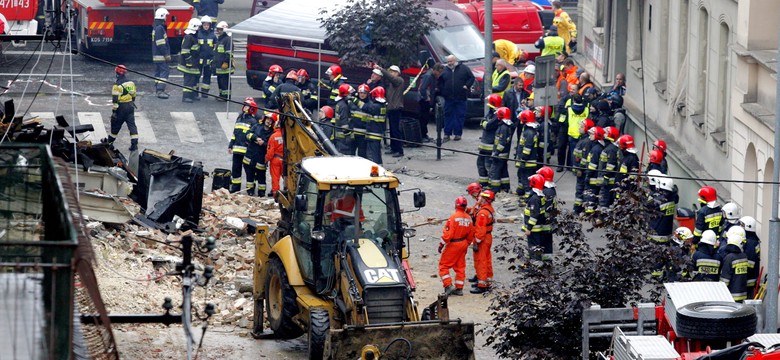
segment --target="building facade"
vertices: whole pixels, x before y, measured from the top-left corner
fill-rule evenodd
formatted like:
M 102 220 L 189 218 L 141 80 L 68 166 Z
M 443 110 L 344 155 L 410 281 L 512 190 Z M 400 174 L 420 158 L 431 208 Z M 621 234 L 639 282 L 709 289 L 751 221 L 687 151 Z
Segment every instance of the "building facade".
M 579 5 L 577 61 L 602 84 L 608 86 L 617 73 L 625 73 L 627 84 L 625 102 L 634 126 L 630 128 L 640 145 L 645 137 L 649 143 L 660 137 L 669 143 L 671 172 L 676 175 L 705 179 L 725 179 L 771 181 L 773 164 L 774 116 L 777 77 L 778 33 L 780 29 L 780 0 L 580 0 Z M 703 185 L 715 186 L 723 202 L 734 201 L 742 208 L 742 214 L 756 217 L 759 232 L 766 245 L 771 211 L 771 185 L 679 180 L 683 207 L 696 201 L 696 190 Z

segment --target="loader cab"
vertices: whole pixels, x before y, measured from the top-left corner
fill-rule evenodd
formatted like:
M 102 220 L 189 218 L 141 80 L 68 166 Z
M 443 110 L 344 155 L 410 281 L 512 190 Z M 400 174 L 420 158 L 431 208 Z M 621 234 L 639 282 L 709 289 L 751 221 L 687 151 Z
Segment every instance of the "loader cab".
M 359 239 L 370 240 L 389 257 L 401 254 L 403 246 L 399 207 L 397 201 L 396 190 L 386 182 L 381 182 L 365 185 L 338 184 L 327 187 L 320 184 L 311 175 L 302 173 L 299 180 L 291 226 L 294 240 L 294 249 L 304 281 L 315 289 L 317 294 L 327 294 L 334 288 L 336 280 L 336 253 L 347 251 L 347 247 L 357 247 Z

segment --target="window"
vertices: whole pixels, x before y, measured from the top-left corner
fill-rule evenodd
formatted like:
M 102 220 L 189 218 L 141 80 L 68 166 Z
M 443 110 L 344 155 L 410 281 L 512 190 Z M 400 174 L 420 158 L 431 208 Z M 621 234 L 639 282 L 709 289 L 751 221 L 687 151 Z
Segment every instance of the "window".
M 696 99 L 695 114 L 703 114 L 704 112 L 707 96 L 707 88 L 706 86 L 708 70 L 707 68 L 709 55 L 708 50 L 709 15 L 706 8 L 702 8 L 699 10 L 698 33 L 698 37 L 697 66 L 694 72 L 696 74 L 697 78 L 694 83 L 696 87 Z
M 600 28 L 604 27 L 605 20 L 606 14 L 605 7 L 606 9 L 606 0 L 596 0 L 596 13 L 595 26 L 593 27 Z
M 689 30 L 688 25 L 689 21 L 688 17 L 689 11 L 689 0 L 684 0 L 680 2 L 679 17 L 678 48 L 677 54 L 678 58 L 678 68 L 683 70 L 683 63 L 688 52 L 688 44 Z
M 307 202 L 307 209 L 304 211 L 298 211 L 294 212 L 293 225 L 292 229 L 294 241 L 294 249 L 304 281 L 313 282 L 315 277 L 312 259 L 312 231 L 316 229 L 317 190 L 316 182 L 304 176 L 301 176 L 297 196 L 306 196 Z
M 725 132 L 725 127 L 728 110 L 729 101 L 728 96 L 730 90 L 729 87 L 728 75 L 729 71 L 730 55 L 729 47 L 730 41 L 730 31 L 729 26 L 725 23 L 721 23 L 719 31 L 718 64 L 717 83 L 718 95 L 717 108 L 715 112 L 716 116 L 714 129 L 717 131 Z

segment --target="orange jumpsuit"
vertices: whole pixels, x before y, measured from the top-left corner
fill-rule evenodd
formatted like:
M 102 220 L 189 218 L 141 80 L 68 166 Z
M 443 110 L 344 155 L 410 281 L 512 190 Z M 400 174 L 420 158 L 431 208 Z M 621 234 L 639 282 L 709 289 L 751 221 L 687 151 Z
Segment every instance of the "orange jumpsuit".
M 268 141 L 267 149 L 265 159 L 269 163 L 272 186 L 272 191 L 274 195 L 279 191 L 280 183 L 280 179 L 282 171 L 283 143 L 282 128 L 276 128 Z
M 491 250 L 492 244 L 492 234 L 494 219 L 494 210 L 491 203 L 485 202 L 477 212 L 474 237 L 478 250 L 474 252 L 474 262 L 477 279 L 477 287 L 482 288 L 488 288 L 493 280 L 493 273 L 492 254 Z
M 449 271 L 450 267 L 454 270 L 456 277 L 454 286 L 458 289 L 463 289 L 466 276 L 465 272 L 466 264 L 465 259 L 469 245 L 474 241 L 474 228 L 471 216 L 466 213 L 464 209 L 456 209 L 455 213 L 450 216 L 444 227 L 441 244 L 445 245 L 439 263 L 439 275 L 445 288 L 453 284 Z
M 352 216 L 356 202 L 354 195 L 348 195 L 330 202 L 324 206 L 324 214 L 329 217 L 331 222 L 334 222 L 336 219 L 347 216 L 348 217 L 352 217 Z M 365 219 L 364 214 L 362 209 L 360 209 L 359 220 L 362 223 Z

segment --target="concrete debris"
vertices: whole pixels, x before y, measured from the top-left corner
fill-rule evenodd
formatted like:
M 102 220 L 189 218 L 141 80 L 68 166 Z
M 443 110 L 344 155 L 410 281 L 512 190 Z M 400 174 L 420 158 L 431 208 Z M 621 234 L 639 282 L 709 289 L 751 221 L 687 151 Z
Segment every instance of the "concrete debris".
M 193 294 L 193 303 L 201 309 L 206 302 L 213 302 L 217 309 L 211 323 L 236 326 L 251 330 L 254 299 L 251 299 L 253 287 L 254 237 L 251 231 L 259 224 L 275 225 L 280 217 L 278 208 L 272 199 L 255 197 L 241 194 L 231 194 L 224 188 L 203 196 L 203 207 L 199 226 L 205 232 L 193 234 L 199 240 L 213 235 L 217 240 L 217 249 L 207 254 L 196 251 L 194 255 L 198 270 L 206 266 L 215 267 L 214 276 L 206 288 L 196 287 Z M 174 271 L 176 263 L 181 261 L 181 252 L 175 248 L 183 233 L 167 234 L 157 229 L 152 229 L 132 223 L 122 224 L 108 224 L 92 221 L 87 224 L 97 256 L 97 274 L 103 298 L 110 312 L 117 314 L 155 314 L 163 312 L 162 305 L 165 297 L 172 297 L 176 309 L 181 303 L 181 279 L 174 276 L 164 276 L 166 272 Z

